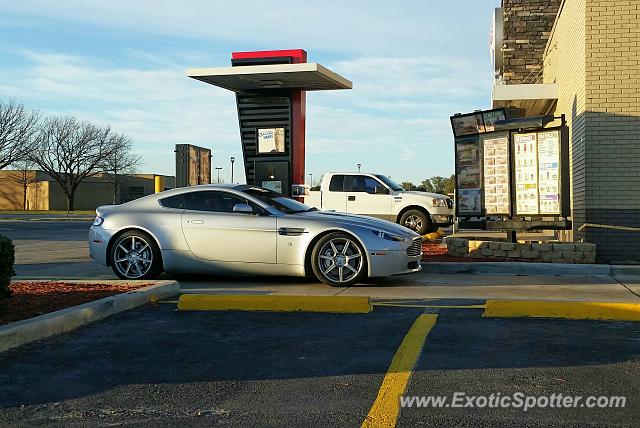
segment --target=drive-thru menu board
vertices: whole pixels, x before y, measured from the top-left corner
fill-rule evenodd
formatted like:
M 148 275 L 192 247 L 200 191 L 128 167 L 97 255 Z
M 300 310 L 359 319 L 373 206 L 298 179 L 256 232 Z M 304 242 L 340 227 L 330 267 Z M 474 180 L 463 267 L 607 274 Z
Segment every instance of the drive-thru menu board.
M 470 140 L 456 143 L 457 186 L 457 195 L 458 213 L 465 215 L 477 215 L 481 214 L 481 174 L 479 140 L 476 138 L 471 138 Z
M 538 173 L 537 150 L 537 137 L 536 133 L 529 133 L 525 134 L 514 134 L 514 141 L 515 180 L 516 188 L 516 214 L 524 214 L 535 215 L 539 214 L 538 197 Z
M 560 203 L 560 134 L 558 130 L 538 133 L 538 159 L 539 169 L 538 188 L 540 204 L 539 211 L 540 214 L 560 214 L 561 210 Z
M 506 215 L 510 214 L 510 197 L 509 174 L 509 141 L 508 134 L 500 136 L 486 137 L 482 137 L 483 151 L 483 155 L 484 203 L 485 213 L 489 215 L 502 214 Z

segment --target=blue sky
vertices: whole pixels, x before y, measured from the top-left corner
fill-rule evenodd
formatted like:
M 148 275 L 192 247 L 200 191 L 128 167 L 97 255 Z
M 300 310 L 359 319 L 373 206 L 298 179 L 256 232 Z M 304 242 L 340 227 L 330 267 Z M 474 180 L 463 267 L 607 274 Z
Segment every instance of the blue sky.
M 500 0 L 398 1 L 235 1 L 67 0 L 61 3 L 41 0 L 2 1 L 0 16 L 0 98 L 11 98 L 49 114 L 69 114 L 110 126 L 130 136 L 145 161 L 139 171 L 174 175 L 173 145 L 186 143 L 205 146 L 213 150 L 213 166 L 223 166 L 222 176 L 229 180 L 229 156 L 241 157 L 235 99 L 232 93 L 185 77 L 186 68 L 228 66 L 232 51 L 301 48 L 307 50 L 310 62 L 319 62 L 354 82 L 354 90 L 307 93 L 307 172 L 319 178 L 322 173 L 335 170 L 355 170 L 357 162 L 363 164 L 363 170 L 382 173 L 395 179 L 419 182 L 430 176 L 453 174 L 453 146 L 449 115 L 489 107 L 492 78 L 488 46 L 490 16 Z

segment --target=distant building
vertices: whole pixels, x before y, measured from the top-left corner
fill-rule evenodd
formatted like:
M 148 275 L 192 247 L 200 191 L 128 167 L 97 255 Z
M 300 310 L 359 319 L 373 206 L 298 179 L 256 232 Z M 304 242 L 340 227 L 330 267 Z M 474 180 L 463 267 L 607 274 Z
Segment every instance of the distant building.
M 565 114 L 570 131 L 571 206 L 573 230 L 565 235 L 563 239 L 596 243 L 598 259 L 609 262 L 640 262 L 640 232 L 620 228 L 640 228 L 640 71 L 640 0 L 611 1 L 607 0 L 502 0 L 502 8 L 496 9 L 492 35 L 492 54 L 496 79 L 492 94 L 493 108 L 512 106 L 525 109 L 527 116 L 551 114 L 558 116 Z
M 24 175 L 21 171 L 1 170 L 0 175 L 0 210 L 22 210 L 25 205 L 24 200 L 25 196 L 24 185 L 26 183 L 26 207 L 30 210 L 65 210 L 67 206 L 64 192 L 59 184 L 43 171 L 36 170 L 26 171 Z M 92 210 L 101 205 L 114 204 L 114 185 L 113 175 L 107 174 L 99 174 L 81 183 L 76 192 L 75 205 L 75 210 Z M 117 204 L 155 193 L 155 178 L 158 174 L 133 174 L 118 176 L 118 185 L 115 200 Z M 175 178 L 171 176 L 164 176 L 165 190 L 175 187 Z

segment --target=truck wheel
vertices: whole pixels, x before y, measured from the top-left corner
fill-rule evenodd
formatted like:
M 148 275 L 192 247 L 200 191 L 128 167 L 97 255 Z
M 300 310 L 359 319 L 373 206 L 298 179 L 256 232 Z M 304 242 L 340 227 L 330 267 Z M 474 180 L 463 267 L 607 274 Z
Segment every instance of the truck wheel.
M 313 272 L 320 281 L 328 285 L 336 287 L 348 287 L 356 283 L 367 271 L 366 253 L 357 241 L 348 234 L 340 232 L 330 233 L 323 237 L 317 242 L 312 251 L 311 260 Z
M 421 235 L 424 235 L 433 231 L 433 226 L 431 222 L 430 217 L 422 211 L 414 209 L 409 210 L 402 215 L 400 220 L 400 224 L 416 232 Z

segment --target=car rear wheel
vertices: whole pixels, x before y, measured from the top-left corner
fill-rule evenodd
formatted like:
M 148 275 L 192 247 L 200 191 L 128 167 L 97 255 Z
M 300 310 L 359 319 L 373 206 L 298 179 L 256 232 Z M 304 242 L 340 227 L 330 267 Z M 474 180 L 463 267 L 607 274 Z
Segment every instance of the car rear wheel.
M 120 279 L 131 280 L 152 279 L 157 278 L 161 271 L 161 261 L 160 252 L 155 242 L 148 234 L 137 231 L 128 231 L 117 237 L 111 248 L 110 256 L 111 266 L 114 272 Z
M 400 224 L 416 232 L 421 235 L 424 235 L 431 232 L 435 230 L 429 216 L 425 212 L 413 209 L 409 210 L 402 215 L 400 220 Z
M 338 232 L 334 232 L 322 237 L 316 244 L 312 252 L 312 268 L 317 278 L 322 282 L 331 286 L 338 287 L 347 287 L 352 285 L 366 274 L 366 256 L 364 251 L 360 244 L 352 237 L 346 233 Z

